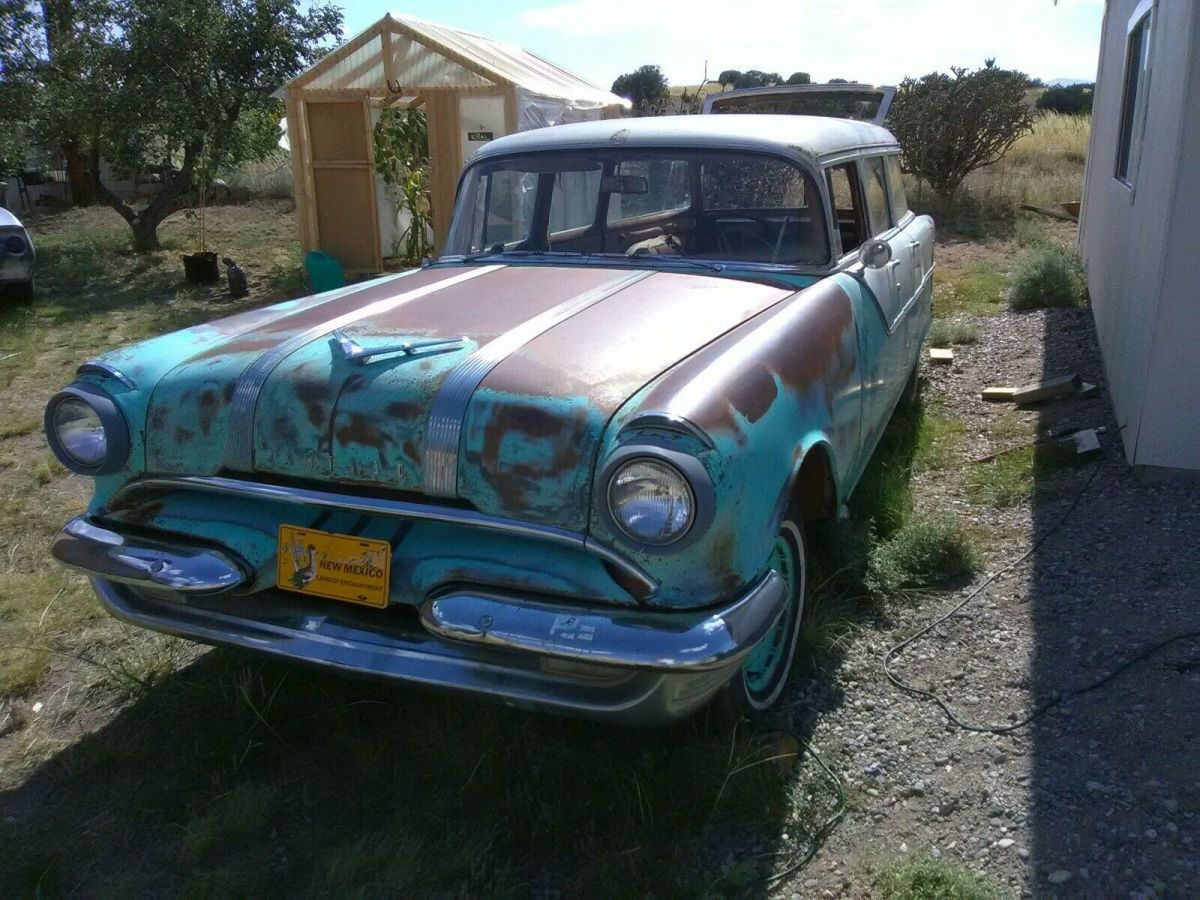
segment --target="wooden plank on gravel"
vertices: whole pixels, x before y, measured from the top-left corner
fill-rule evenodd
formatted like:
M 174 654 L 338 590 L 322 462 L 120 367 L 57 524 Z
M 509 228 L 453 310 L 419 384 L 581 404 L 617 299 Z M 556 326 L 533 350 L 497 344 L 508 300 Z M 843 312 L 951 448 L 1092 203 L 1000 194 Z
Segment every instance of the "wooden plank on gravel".
M 1019 405 L 1025 405 L 1072 394 L 1078 390 L 1082 383 L 1081 378 L 1076 374 L 1071 374 L 1045 380 L 1018 388 L 1012 396 L 1012 401 Z
M 1013 396 L 1019 388 L 1012 387 L 1002 387 L 995 386 L 984 388 L 981 393 L 981 397 L 984 401 L 993 402 L 1013 402 Z

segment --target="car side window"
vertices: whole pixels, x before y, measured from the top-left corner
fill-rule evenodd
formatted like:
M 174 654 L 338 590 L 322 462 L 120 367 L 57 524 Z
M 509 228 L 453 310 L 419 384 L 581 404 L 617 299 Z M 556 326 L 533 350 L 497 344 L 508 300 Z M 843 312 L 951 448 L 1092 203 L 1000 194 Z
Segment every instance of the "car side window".
M 889 211 L 887 186 L 884 161 L 882 157 L 875 157 L 864 160 L 865 194 L 870 218 L 871 234 L 878 235 L 890 229 L 893 224 Z
M 853 162 L 832 167 L 826 170 L 826 175 L 835 218 L 840 235 L 843 255 L 856 250 L 867 238 L 866 218 L 860 193 L 857 168 Z
M 901 169 L 898 156 L 893 155 L 886 157 L 888 189 L 892 212 L 896 223 L 900 222 L 909 211 L 903 182 Z

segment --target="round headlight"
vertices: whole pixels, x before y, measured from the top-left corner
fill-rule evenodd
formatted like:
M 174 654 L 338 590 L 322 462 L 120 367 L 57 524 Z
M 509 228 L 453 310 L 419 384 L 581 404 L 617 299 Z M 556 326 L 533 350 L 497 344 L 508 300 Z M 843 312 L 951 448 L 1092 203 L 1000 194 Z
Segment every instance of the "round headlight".
M 18 235 L 10 235 L 5 240 L 4 245 L 7 252 L 14 255 L 18 255 L 25 252 L 27 245 L 25 239 Z
M 108 444 L 105 429 L 98 413 L 88 402 L 75 397 L 66 397 L 55 405 L 52 424 L 55 436 L 62 450 L 73 460 L 81 466 L 92 469 L 97 466 L 105 459 Z
M 75 382 L 53 397 L 46 408 L 45 419 L 46 435 L 51 448 L 62 464 L 78 474 L 95 475 L 108 474 L 119 470 L 124 464 L 130 451 L 129 430 L 125 418 L 110 395 L 98 387 L 84 382 Z
M 616 470 L 609 481 L 608 494 L 609 509 L 614 520 L 628 536 L 641 543 L 655 545 L 666 544 L 681 538 L 692 524 L 696 505 L 694 493 L 685 477 L 670 464 L 649 458 L 638 458 L 626 463 Z

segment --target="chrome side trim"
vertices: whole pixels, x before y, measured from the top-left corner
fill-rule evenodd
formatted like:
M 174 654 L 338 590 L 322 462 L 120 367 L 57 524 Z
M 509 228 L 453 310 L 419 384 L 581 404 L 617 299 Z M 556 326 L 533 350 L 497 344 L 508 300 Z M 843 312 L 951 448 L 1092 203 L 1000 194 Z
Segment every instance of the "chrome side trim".
M 99 359 L 91 359 L 86 361 L 77 368 L 76 375 L 96 374 L 113 378 L 131 390 L 137 390 L 136 382 L 111 365 Z
M 931 279 L 936 268 L 936 263 L 934 263 L 925 274 L 920 285 L 897 314 L 895 318 L 888 326 L 888 334 L 890 335 L 895 333 L 903 319 L 907 316 L 927 287 Z
M 254 419 L 258 398 L 267 379 L 277 366 L 287 357 L 312 341 L 354 322 L 387 312 L 409 302 L 496 270 L 503 266 L 484 266 L 471 269 L 441 281 L 374 302 L 305 330 L 276 346 L 259 357 L 244 371 L 237 381 L 231 405 L 229 434 L 225 450 L 225 465 L 239 471 L 250 471 L 253 467 Z
M 83 516 L 68 522 L 53 543 L 51 553 L 62 563 L 112 581 L 191 594 L 223 592 L 245 584 L 249 579 L 247 572 L 230 556 L 218 550 L 120 534 L 96 524 Z
M 352 494 L 345 494 L 219 477 L 195 476 L 153 476 L 126 484 L 113 499 L 137 492 L 168 492 L 176 490 L 188 490 L 236 496 L 248 496 L 263 500 L 345 510 L 424 521 L 440 522 L 514 534 L 583 551 L 615 566 L 638 583 L 645 591 L 638 599 L 651 598 L 658 589 L 658 582 L 635 563 L 613 550 L 580 533 L 554 527 L 490 516 L 474 511 Z
M 571 298 L 543 312 L 499 336 L 476 350 L 448 376 L 433 401 L 427 425 L 423 469 L 423 492 L 430 496 L 457 497 L 457 478 L 459 447 L 462 429 L 471 398 L 480 384 L 499 363 L 526 344 L 557 325 L 587 308 L 652 275 L 653 271 L 640 270 L 624 273 L 600 286 Z
M 742 659 L 775 624 L 786 603 L 786 586 L 773 569 L 745 594 L 726 607 L 716 610 L 657 612 L 633 610 L 587 608 L 486 592 L 461 590 L 426 601 L 419 609 L 424 628 L 441 638 L 584 663 L 628 668 L 675 671 L 700 671 L 728 667 Z

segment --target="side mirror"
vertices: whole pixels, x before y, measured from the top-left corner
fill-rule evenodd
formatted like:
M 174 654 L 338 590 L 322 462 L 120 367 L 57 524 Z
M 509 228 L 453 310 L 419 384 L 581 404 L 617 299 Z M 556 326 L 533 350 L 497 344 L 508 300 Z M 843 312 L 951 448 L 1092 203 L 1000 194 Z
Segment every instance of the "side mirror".
M 861 244 L 859 258 L 864 267 L 871 269 L 880 269 L 886 266 L 892 259 L 892 251 L 890 245 L 885 241 L 877 239 L 870 239 Z

